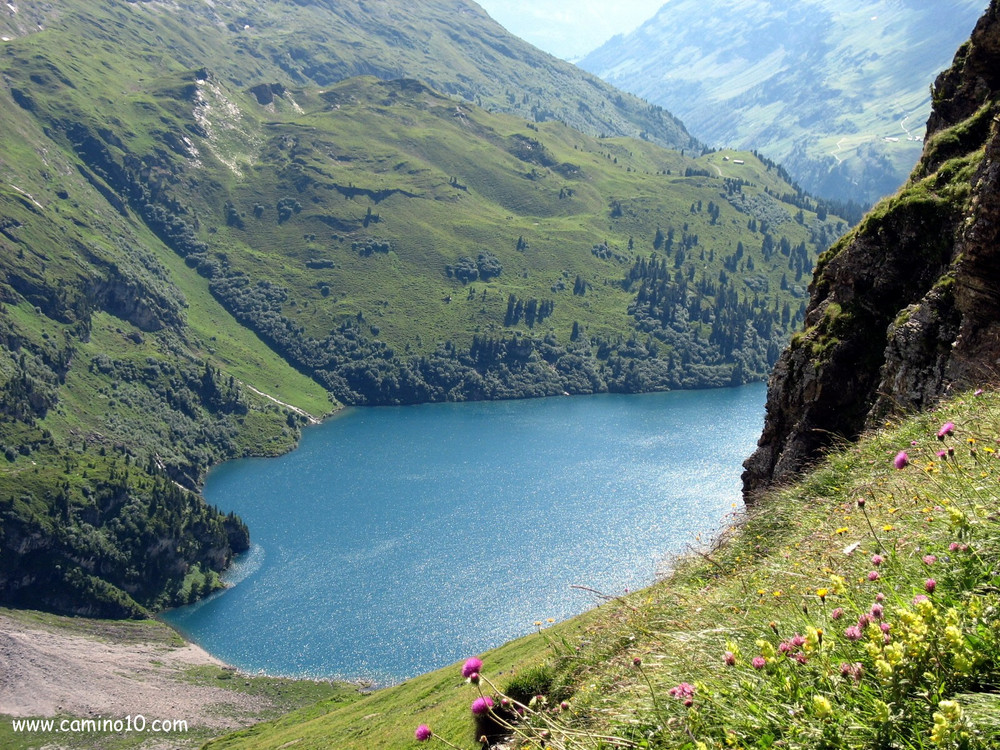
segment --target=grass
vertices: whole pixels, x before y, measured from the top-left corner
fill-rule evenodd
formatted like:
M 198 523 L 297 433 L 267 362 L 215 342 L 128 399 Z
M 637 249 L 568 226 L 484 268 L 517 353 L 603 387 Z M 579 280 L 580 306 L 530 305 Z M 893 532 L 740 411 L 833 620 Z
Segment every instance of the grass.
M 34 610 L 0 608 L 0 614 L 29 627 L 96 638 L 117 644 L 148 644 L 174 648 L 186 645 L 185 641 L 175 630 L 155 620 L 124 620 L 116 621 L 79 617 L 70 618 Z
M 403 748 L 413 744 L 413 731 L 419 723 L 429 722 L 444 736 L 472 741 L 473 729 L 468 717 L 469 706 L 475 697 L 460 674 L 460 665 L 454 665 L 412 679 L 392 688 L 376 691 L 347 706 L 319 703 L 278 719 L 210 742 L 205 747 L 214 750 L 233 747 L 263 748 L 285 745 L 299 747 L 336 747 L 348 750 L 379 747 Z M 599 611 L 597 610 L 509 643 L 484 655 L 484 671 L 505 680 L 513 680 L 523 672 L 531 672 L 560 649 L 563 643 L 580 638 Z
M 521 746 L 540 748 L 837 748 L 993 748 L 1000 740 L 997 692 L 1000 688 L 1000 532 L 998 511 L 1000 395 L 966 393 L 942 404 L 935 412 L 889 423 L 857 444 L 835 451 L 798 484 L 773 492 L 731 526 L 714 546 L 677 561 L 670 576 L 656 585 L 484 655 L 480 685 L 463 682 L 457 665 L 373 694 L 345 709 L 318 707 L 209 743 L 208 748 L 341 747 L 417 747 L 413 734 L 418 724 L 429 724 L 436 736 L 467 749 L 477 747 L 469 705 L 481 692 L 494 698 L 498 716 L 503 694 L 525 704 L 526 717 L 512 723 Z M 525 684 L 547 686 L 545 700 L 524 701 Z M 906 465 L 895 469 L 896 456 L 906 450 Z

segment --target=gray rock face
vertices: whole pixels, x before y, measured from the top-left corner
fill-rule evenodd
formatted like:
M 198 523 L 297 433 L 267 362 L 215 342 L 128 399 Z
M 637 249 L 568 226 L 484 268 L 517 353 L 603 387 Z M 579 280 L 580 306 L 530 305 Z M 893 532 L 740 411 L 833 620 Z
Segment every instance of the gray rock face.
M 854 231 L 821 257 L 812 285 L 804 332 L 796 335 L 775 368 L 770 382 L 765 425 L 757 450 L 744 464 L 744 495 L 749 502 L 770 485 L 790 480 L 825 450 L 844 440 L 853 440 L 895 410 L 927 409 L 952 388 L 996 379 L 1000 367 L 1000 97 L 1000 0 L 994 0 L 950 69 L 937 78 L 925 152 L 906 186 L 895 196 L 879 204 Z

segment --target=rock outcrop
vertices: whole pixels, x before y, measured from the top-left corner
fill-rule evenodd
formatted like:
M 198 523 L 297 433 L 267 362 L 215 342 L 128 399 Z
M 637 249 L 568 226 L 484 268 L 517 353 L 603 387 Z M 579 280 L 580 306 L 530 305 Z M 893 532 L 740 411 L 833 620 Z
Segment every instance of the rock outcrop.
M 764 430 L 755 453 L 744 463 L 744 497 L 751 502 L 766 487 L 791 479 L 832 445 L 855 438 L 895 410 L 926 409 L 952 388 L 998 378 L 1000 358 L 1000 0 L 993 1 L 966 44 L 961 47 L 951 68 L 938 77 L 933 90 L 934 102 L 923 155 L 907 184 L 894 196 L 877 205 L 858 226 L 821 257 L 813 280 L 804 331 L 795 335 L 776 366 L 770 381 Z

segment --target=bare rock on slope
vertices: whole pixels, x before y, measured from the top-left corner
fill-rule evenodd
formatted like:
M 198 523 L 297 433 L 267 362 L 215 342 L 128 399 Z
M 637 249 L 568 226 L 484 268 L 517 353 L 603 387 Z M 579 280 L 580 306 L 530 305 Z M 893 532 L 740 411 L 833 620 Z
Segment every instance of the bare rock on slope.
M 789 480 L 832 445 L 857 438 L 863 430 L 878 424 L 892 410 L 926 409 L 953 387 L 995 379 L 1000 369 L 1000 100 L 1000 0 L 993 0 L 968 42 L 960 48 L 952 67 L 937 79 L 924 154 L 907 184 L 897 195 L 880 203 L 856 229 L 821 257 L 812 284 L 804 331 L 796 335 L 777 363 L 770 382 L 764 430 L 756 451 L 744 464 L 744 495 L 749 502 L 770 485 Z

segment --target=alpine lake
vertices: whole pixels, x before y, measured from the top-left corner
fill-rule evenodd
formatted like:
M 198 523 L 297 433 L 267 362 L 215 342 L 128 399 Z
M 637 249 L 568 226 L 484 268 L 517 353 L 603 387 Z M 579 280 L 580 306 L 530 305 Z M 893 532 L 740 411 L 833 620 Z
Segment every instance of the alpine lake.
M 299 449 L 280 457 L 231 461 L 210 472 L 203 494 L 224 512 L 235 511 L 249 524 L 253 545 L 225 575 L 231 587 L 193 605 L 167 612 L 163 619 L 218 658 L 247 671 L 392 684 L 535 631 L 537 623 L 564 619 L 599 604 L 598 592 L 612 596 L 650 584 L 672 556 L 710 540 L 740 507 L 740 464 L 753 451 L 763 420 L 766 385 L 760 383 L 736 388 L 635 395 L 613 395 L 346 409 L 320 426 L 305 429 Z

